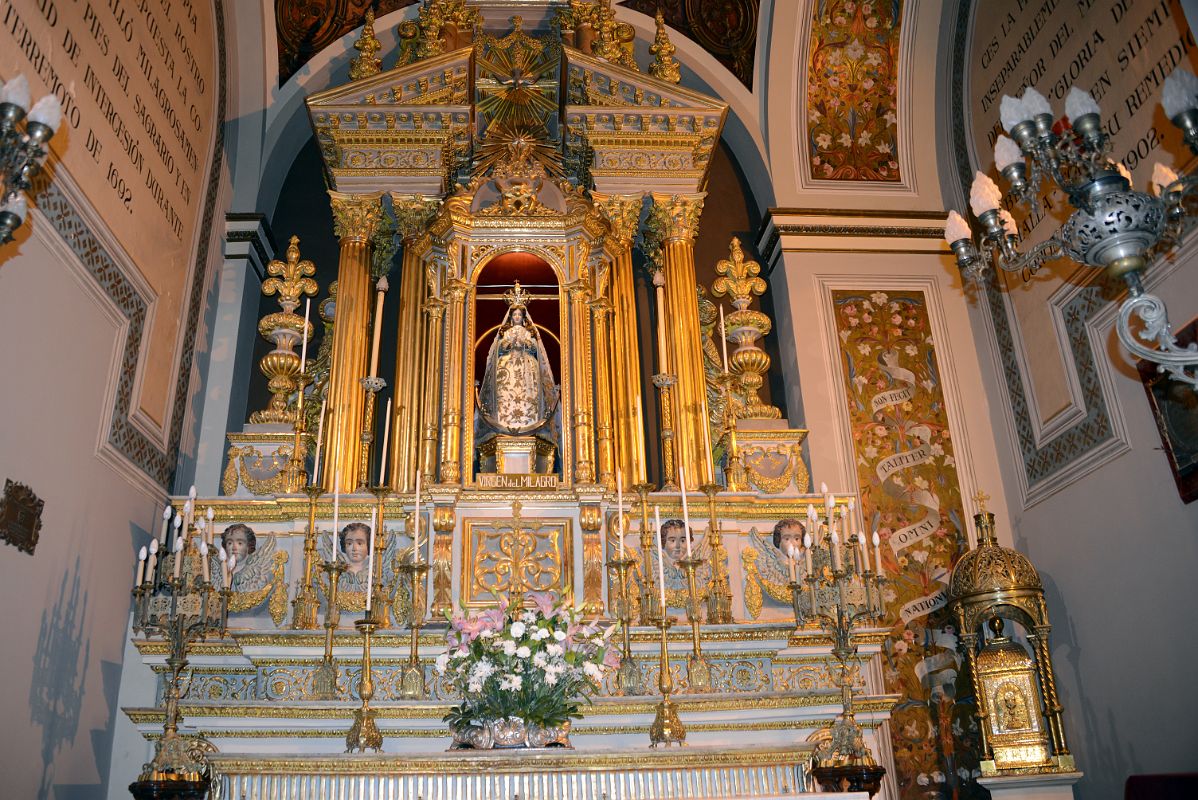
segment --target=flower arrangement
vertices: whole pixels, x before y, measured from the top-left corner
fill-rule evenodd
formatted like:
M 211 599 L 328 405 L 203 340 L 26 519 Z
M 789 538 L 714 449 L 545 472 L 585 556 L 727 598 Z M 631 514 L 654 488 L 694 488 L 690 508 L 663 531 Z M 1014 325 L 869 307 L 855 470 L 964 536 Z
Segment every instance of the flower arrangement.
M 450 615 L 446 652 L 437 658 L 435 668 L 447 687 L 461 692 L 463 700 L 444 716 L 455 736 L 455 745 L 485 748 L 497 745 L 501 737 L 495 725 L 505 725 L 510 735 L 515 727 L 514 744 L 542 746 L 553 741 L 564 745 L 570 719 L 579 717 L 581 702 L 589 701 L 608 673 L 619 666 L 620 651 L 609 644 L 615 625 L 604 629 L 596 623 L 584 623 L 578 611 L 558 601 L 551 593 L 529 593 L 535 608 L 509 610 L 504 600 L 498 608 L 466 615 Z

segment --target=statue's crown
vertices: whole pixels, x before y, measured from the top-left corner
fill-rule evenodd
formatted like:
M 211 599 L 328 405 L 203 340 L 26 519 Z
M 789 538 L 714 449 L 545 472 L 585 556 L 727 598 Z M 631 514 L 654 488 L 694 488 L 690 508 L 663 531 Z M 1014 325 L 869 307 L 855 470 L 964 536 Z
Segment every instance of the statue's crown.
M 521 286 L 518 280 L 513 282 L 513 288 L 503 295 L 504 299 L 508 304 L 510 309 L 521 308 L 527 310 L 527 303 L 530 298 L 530 296 Z

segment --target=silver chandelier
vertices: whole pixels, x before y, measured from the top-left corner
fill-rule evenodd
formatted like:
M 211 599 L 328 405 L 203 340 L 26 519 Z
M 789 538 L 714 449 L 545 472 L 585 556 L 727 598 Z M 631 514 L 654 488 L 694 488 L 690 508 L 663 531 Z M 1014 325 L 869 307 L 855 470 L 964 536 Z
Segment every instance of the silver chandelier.
M 1127 169 L 1108 158 L 1110 142 L 1102 127 L 1099 107 L 1090 94 L 1074 86 L 1066 99 L 1066 118 L 1054 129 L 1055 116 L 1047 99 L 1030 86 L 1020 98 L 1003 96 L 1000 107 L 1001 124 L 1011 137 L 999 136 L 995 146 L 995 165 L 1010 185 L 1008 204 L 1018 203 L 1039 214 L 1040 185 L 1046 175 L 1065 193 L 1074 212 L 1049 239 L 1022 251 L 1014 219 L 1003 207 L 1002 191 L 989 177 L 978 171 L 971 188 L 969 205 L 983 229 L 980 244 L 975 244 L 968 224 L 956 211 L 950 211 L 944 234 L 965 277 L 977 282 L 992 265 L 1007 271 L 1035 273 L 1045 262 L 1063 255 L 1123 280 L 1129 291 L 1119 310 L 1116 332 L 1120 341 L 1132 355 L 1155 363 L 1174 379 L 1198 388 L 1198 345 L 1180 346 L 1173 335 L 1163 300 L 1144 291 L 1141 277 L 1149 262 L 1178 243 L 1187 219 L 1196 212 L 1190 205 L 1192 191 L 1198 183 L 1198 175 L 1179 177 L 1158 163 L 1152 179 L 1157 196 L 1134 190 Z M 1167 116 L 1180 128 L 1191 151 L 1198 156 L 1198 78 L 1180 67 L 1166 79 L 1161 100 Z M 1131 327 L 1132 316 L 1140 320 L 1135 332 Z

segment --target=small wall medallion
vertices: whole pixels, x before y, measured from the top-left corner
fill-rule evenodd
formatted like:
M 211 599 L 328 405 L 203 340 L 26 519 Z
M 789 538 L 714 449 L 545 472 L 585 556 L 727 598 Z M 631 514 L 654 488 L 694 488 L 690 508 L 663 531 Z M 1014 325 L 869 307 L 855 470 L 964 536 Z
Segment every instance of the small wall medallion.
M 0 500 L 0 539 L 32 555 L 38 541 L 41 525 L 41 518 L 44 502 L 26 485 L 6 479 L 3 496 Z

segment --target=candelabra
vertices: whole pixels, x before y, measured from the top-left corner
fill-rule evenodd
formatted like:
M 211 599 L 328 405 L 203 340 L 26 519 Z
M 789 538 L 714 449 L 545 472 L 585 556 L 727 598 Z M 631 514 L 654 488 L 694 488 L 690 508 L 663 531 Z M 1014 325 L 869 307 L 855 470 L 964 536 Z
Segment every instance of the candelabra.
M 970 207 L 983 228 L 980 245 L 975 243 L 967 222 L 955 212 L 950 211 L 945 236 L 965 277 L 976 280 L 992 265 L 1010 272 L 1034 272 L 1048 260 L 1063 255 L 1081 264 L 1104 269 L 1110 278 L 1123 280 L 1129 290 L 1119 309 L 1116 332 L 1121 343 L 1133 355 L 1157 364 L 1159 369 L 1198 390 L 1198 346 L 1182 347 L 1174 338 L 1163 300 L 1144 291 L 1142 276 L 1150 261 L 1176 244 L 1188 218 L 1198 213 L 1191 202 L 1198 175 L 1179 177 L 1159 164 L 1152 179 L 1160 198 L 1133 189 L 1126 169 L 1109 159 L 1110 141 L 1102 125 L 1099 107 L 1090 94 L 1074 86 L 1065 101 L 1066 118 L 1054 124 L 1055 115 L 1047 99 L 1030 86 L 1020 98 L 1003 96 L 1000 107 L 1001 123 L 1012 138 L 998 136 L 994 154 L 997 169 L 1011 185 L 1006 200 L 1039 211 L 1038 198 L 1045 175 L 1063 191 L 1074 210 L 1064 225 L 1046 240 L 1022 252 L 1013 217 L 1002 207 L 1003 193 L 989 177 L 978 172 L 971 188 Z M 1198 156 L 1198 77 L 1179 67 L 1166 78 L 1161 101 L 1167 115 L 1180 130 L 1191 152 Z M 1131 317 L 1139 318 L 1138 330 L 1132 331 Z
M 670 698 L 674 689 L 668 649 L 668 630 L 672 625 L 672 619 L 663 613 L 657 624 L 661 631 L 658 684 L 663 698 L 657 705 L 654 719 L 651 724 L 649 732 L 651 747 L 656 747 L 660 744 L 676 743 L 680 745 L 685 743 L 686 731 L 678 715 L 677 706 Z
M 410 587 L 411 595 L 411 603 L 408 618 L 411 639 L 409 657 L 402 672 L 400 694 L 405 699 L 425 699 L 427 694 L 424 670 L 419 657 L 419 632 L 424 623 L 426 607 L 426 597 L 425 584 L 429 566 L 419 560 L 419 554 L 414 551 L 413 562 L 399 565 L 399 570 L 405 575 Z
M 203 739 L 179 735 L 181 676 L 188 663 L 187 646 L 212 634 L 223 636 L 226 632 L 230 596 L 228 568 L 222 563 L 225 574 L 221 589 L 216 589 L 211 580 L 207 543 L 201 537 L 198 545 L 191 540 L 196 529 L 189 524 L 185 535 L 177 532 L 173 552 L 159 561 L 155 539 L 147 561 L 146 547 L 139 554 L 138 576 L 132 593 L 134 602 L 133 633 L 164 638 L 168 645 L 167 674 L 164 690 L 164 732 L 156 747 L 154 758 L 145 765 L 139 779 L 128 787 L 135 798 L 178 798 L 203 797 L 210 783 L 204 755 L 210 747 Z
M 659 389 L 660 414 L 661 418 L 662 476 L 665 476 L 661 491 L 677 491 L 678 487 L 672 476 L 676 475 L 673 421 L 673 388 L 677 381 L 676 375 L 660 373 L 652 377 L 653 384 Z
M 354 722 L 346 736 L 347 753 L 364 752 L 369 749 L 377 752 L 382 750 L 382 736 L 375 721 L 376 713 L 369 705 L 374 693 L 371 659 L 371 641 L 373 633 L 379 624 L 368 609 L 364 618 L 354 623 L 363 638 L 363 649 L 359 687 L 360 707 L 355 711 Z
M 700 625 L 700 614 L 701 604 L 697 586 L 696 570 L 704 561 L 696 555 L 679 560 L 678 564 L 682 566 L 687 575 L 688 593 L 687 616 L 691 626 L 692 642 L 692 651 L 688 657 L 688 680 L 690 692 L 703 693 L 711 690 L 710 665 L 701 652 Z
M 0 87 L 0 171 L 3 175 L 3 193 L 0 197 L 0 245 L 11 241 L 15 231 L 24 221 L 28 208 L 28 200 L 22 193 L 30 190 L 33 178 L 38 174 L 48 153 L 48 144 L 61 120 L 61 105 L 53 94 L 44 96 L 30 109 L 31 96 L 27 80 L 22 74 Z M 24 119 L 24 130 L 19 126 Z
M 339 625 L 340 615 L 338 604 L 339 583 L 342 575 L 346 570 L 346 565 L 337 560 L 334 553 L 333 560 L 323 562 L 320 567 L 326 574 L 329 586 L 328 601 L 324 624 L 325 630 L 325 641 L 323 658 L 313 677 L 312 698 L 320 700 L 337 700 L 337 687 L 339 676 L 339 671 L 333 656 L 334 633 Z
M 632 620 L 632 604 L 631 588 L 629 584 L 629 569 L 638 562 L 635 557 L 619 557 L 607 561 L 607 567 L 617 573 L 616 615 L 620 623 L 622 642 L 621 662 L 616 675 L 616 687 L 619 694 L 627 696 L 644 694 L 644 687 L 641 672 L 631 653 L 630 627 Z
M 384 582 L 384 559 L 377 557 L 374 561 L 374 573 L 369 577 L 373 585 L 373 615 L 378 627 L 386 629 L 390 626 L 391 611 L 390 592 Z M 382 484 L 371 489 L 377 500 L 377 510 L 373 532 L 374 540 L 373 547 L 376 554 L 386 553 L 385 501 L 391 490 L 389 486 Z
M 716 379 L 723 395 L 723 407 L 720 420 L 725 451 L 724 478 L 727 491 L 738 492 L 747 490 L 747 480 L 736 436 L 737 415 L 734 403 L 733 386 L 739 381 L 738 377 L 730 373 L 720 373 Z
M 700 485 L 700 490 L 704 492 L 708 499 L 708 505 L 710 532 L 708 541 L 711 560 L 711 585 L 708 597 L 708 621 L 715 624 L 728 624 L 732 622 L 731 612 L 732 594 L 726 568 L 727 552 L 723 544 L 717 515 L 716 496 L 722 487 L 714 483 Z
M 323 491 L 319 485 L 308 485 L 305 490 L 309 498 L 308 525 L 305 534 L 303 550 L 303 570 L 297 595 L 293 603 L 293 616 L 291 626 L 292 630 L 309 630 L 317 628 L 318 620 L 319 602 L 314 584 L 317 555 L 316 504 Z
M 847 526 L 844 510 L 838 517 L 829 501 L 825 529 L 813 542 L 810 531 L 805 534 L 802 553 L 805 593 L 801 587 L 795 566 L 796 552 L 789 552 L 792 600 L 797 627 L 801 629 L 810 621 L 830 630 L 834 640 L 832 654 L 838 665 L 836 671 L 829 670 L 833 684 L 841 690 L 842 713 L 833 725 L 830 737 L 819 744 L 813 755 L 815 766 L 811 772 L 822 785 L 838 787 L 842 791 L 868 791 L 871 796 L 878 790 L 885 768 L 876 764 L 866 745 L 853 713 L 852 688 L 857 679 L 859 667 L 851 662 L 858 651 L 852 635 L 860 620 L 880 621 L 885 613 L 877 545 L 875 538 L 875 569 L 871 571 L 864 537 L 860 533 L 841 539 L 837 526 Z M 820 522 L 809 512 L 809 527 L 818 528 Z
M 662 614 L 657 602 L 658 594 L 654 585 L 654 569 L 652 561 L 653 535 L 657 535 L 649 527 L 648 494 L 654 487 L 649 483 L 637 483 L 632 487 L 640 496 L 641 514 L 640 541 L 641 562 L 639 566 L 641 579 L 640 610 L 640 625 L 655 626 Z

